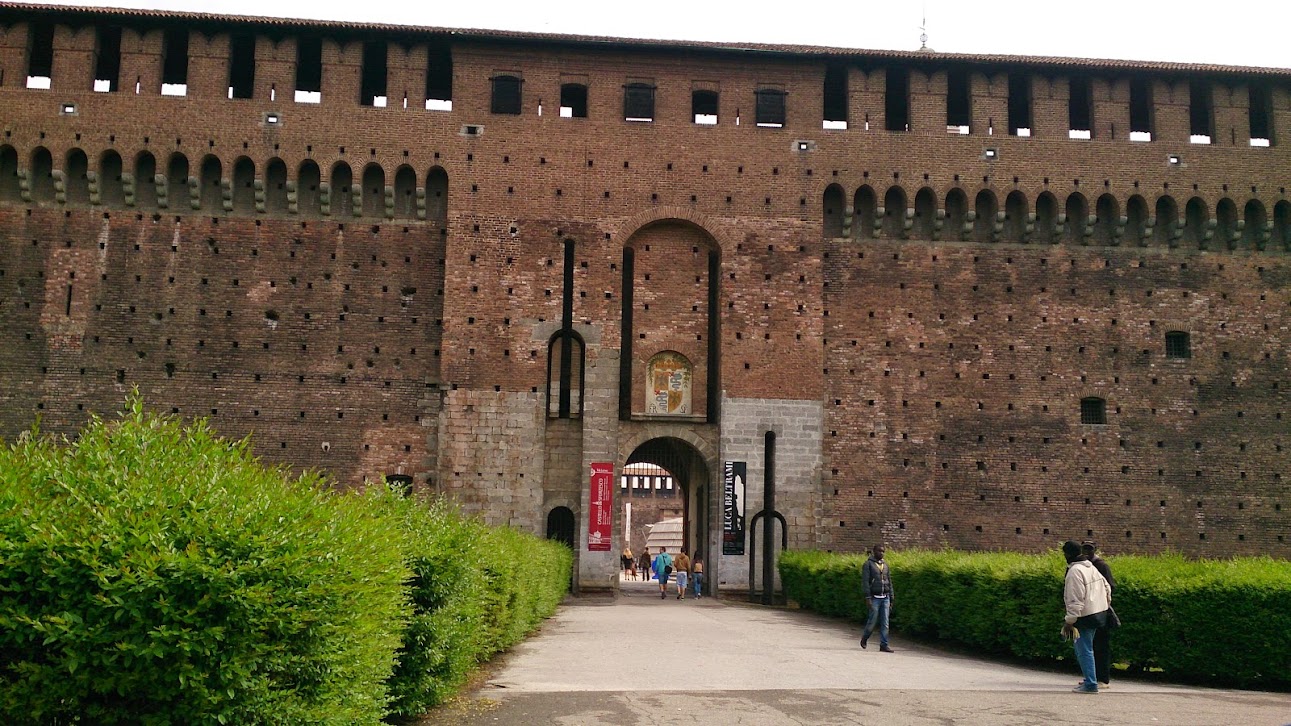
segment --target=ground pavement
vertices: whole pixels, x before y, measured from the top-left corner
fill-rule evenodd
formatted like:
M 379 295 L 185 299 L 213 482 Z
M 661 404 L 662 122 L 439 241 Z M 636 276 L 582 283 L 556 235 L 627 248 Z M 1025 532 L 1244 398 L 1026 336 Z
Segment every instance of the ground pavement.
M 980 659 L 893 639 L 894 654 L 880 653 L 876 635 L 867 650 L 859 649 L 859 626 L 800 611 L 767 608 L 711 598 L 676 600 L 675 588 L 661 601 L 656 584 L 627 581 L 617 596 L 570 598 L 537 634 L 497 660 L 478 688 L 420 722 L 469 726 L 587 725 L 650 726 L 738 724 L 744 726 L 879 724 L 883 726 L 969 724 L 976 725 L 1093 724 L 1291 726 L 1291 694 L 1199 688 L 1117 679 L 1111 689 L 1092 696 L 1070 692 L 1079 679 L 1075 665 L 1059 671 L 1028 668 Z M 900 619 L 900 601 L 893 612 L 894 622 Z M 1055 638 L 1061 616 L 1055 611 Z

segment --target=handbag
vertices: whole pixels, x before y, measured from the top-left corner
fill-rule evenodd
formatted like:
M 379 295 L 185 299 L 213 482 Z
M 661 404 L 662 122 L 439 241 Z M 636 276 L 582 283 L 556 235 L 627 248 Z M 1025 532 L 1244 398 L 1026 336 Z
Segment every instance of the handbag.
M 673 571 L 673 566 L 671 565 L 666 565 L 664 571 L 664 573 L 667 577 L 667 575 L 671 575 Z
M 1106 626 L 1108 630 L 1113 630 L 1118 628 L 1122 625 L 1121 621 L 1113 608 L 1109 606 Z

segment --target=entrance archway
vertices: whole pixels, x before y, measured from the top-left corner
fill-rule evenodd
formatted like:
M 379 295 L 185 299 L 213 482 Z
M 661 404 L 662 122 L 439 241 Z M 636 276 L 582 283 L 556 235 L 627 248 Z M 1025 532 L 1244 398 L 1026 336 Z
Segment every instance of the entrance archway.
M 622 470 L 627 478 L 623 492 L 624 514 L 631 510 L 632 515 L 624 517 L 628 540 L 636 553 L 647 543 L 647 534 L 655 524 L 675 532 L 675 517 L 681 516 L 680 544 L 691 556 L 704 558 L 707 573 L 713 571 L 709 565 L 708 538 L 710 515 L 710 468 L 701 454 L 690 442 L 670 436 L 651 438 L 635 448 L 624 463 Z M 670 543 L 678 541 L 674 533 L 666 537 Z M 675 553 L 675 545 L 669 545 L 668 550 Z
M 569 507 L 559 506 L 552 509 L 547 516 L 546 538 L 564 543 L 573 550 L 576 550 L 575 541 L 575 518 Z

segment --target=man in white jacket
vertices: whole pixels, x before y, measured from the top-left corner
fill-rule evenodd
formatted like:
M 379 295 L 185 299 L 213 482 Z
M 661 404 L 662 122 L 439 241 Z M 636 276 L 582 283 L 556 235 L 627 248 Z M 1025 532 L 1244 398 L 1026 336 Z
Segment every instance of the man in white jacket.
M 1081 693 L 1097 693 L 1099 689 L 1093 652 L 1093 643 L 1097 630 L 1107 626 L 1107 612 L 1110 606 L 1110 589 L 1106 580 L 1083 554 L 1080 543 L 1069 540 L 1063 544 L 1063 553 L 1068 565 L 1065 581 L 1064 596 L 1066 614 L 1062 632 L 1063 638 L 1074 637 L 1074 653 L 1085 679 L 1072 690 Z

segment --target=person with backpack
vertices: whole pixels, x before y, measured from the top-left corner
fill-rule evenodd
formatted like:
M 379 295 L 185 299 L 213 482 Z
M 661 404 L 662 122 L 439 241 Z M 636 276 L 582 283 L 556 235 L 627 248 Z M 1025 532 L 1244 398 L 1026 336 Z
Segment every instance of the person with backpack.
M 653 568 L 658 577 L 660 593 L 661 599 L 666 599 L 666 594 L 667 582 L 673 571 L 673 561 L 671 556 L 667 552 L 666 547 L 661 547 L 660 552 L 655 558 L 653 564 Z

